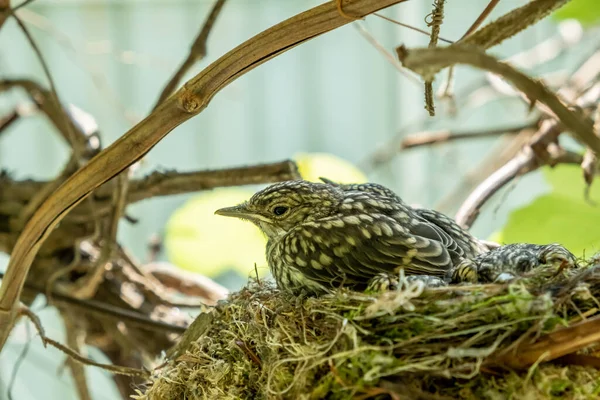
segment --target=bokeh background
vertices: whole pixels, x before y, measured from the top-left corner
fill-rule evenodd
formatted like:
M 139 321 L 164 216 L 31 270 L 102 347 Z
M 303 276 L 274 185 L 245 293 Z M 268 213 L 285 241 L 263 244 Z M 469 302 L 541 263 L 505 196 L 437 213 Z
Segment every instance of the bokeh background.
M 399 140 L 410 133 L 443 129 L 470 130 L 510 127 L 535 118 L 525 103 L 489 75 L 467 68 L 456 69 L 457 114 L 452 114 L 448 103 L 438 101 L 437 116 L 431 119 L 424 109 L 423 86 L 404 76 L 363 37 L 354 23 L 288 51 L 240 78 L 218 94 L 203 113 L 175 129 L 146 156 L 137 175 L 159 170 L 189 171 L 293 159 L 303 162 L 305 174 L 343 180 L 370 180 L 390 186 L 408 202 L 435 208 L 452 216 L 467 194 L 456 189 L 483 159 L 497 152 L 503 139 L 498 137 L 449 143 L 397 152 Z M 48 63 L 62 102 L 73 104 L 94 116 L 100 128 L 103 147 L 111 143 L 149 112 L 167 80 L 181 63 L 213 3 L 206 0 L 97 1 L 93 0 L 37 0 L 19 11 Z M 232 290 L 238 289 L 257 268 L 265 273 L 262 239 L 252 227 L 244 228 L 211 216 L 214 209 L 242 200 L 261 187 L 247 187 L 149 200 L 128 207 L 127 213 L 140 221 L 136 224 L 122 223 L 118 239 L 142 261 L 148 258 L 148 245 L 152 234 L 166 239 L 159 259 L 209 275 Z M 526 71 L 558 83 L 567 79 L 572 70 L 600 46 L 597 26 L 580 20 L 548 19 L 492 50 L 493 55 L 508 57 L 527 52 L 519 59 Z M 65 358 L 58 351 L 42 348 L 37 338 L 30 342 L 24 325 L 18 326 L 0 360 L 0 399 L 8 398 L 7 387 L 22 348 L 30 343 L 30 349 L 18 373 L 12 392 L 13 399 L 76 399 L 69 373 L 57 374 Z M 0 167 L 9 171 L 15 179 L 53 179 L 67 159 L 69 151 L 42 114 L 22 119 L 0 138 Z M 311 0 L 228 0 L 208 40 L 208 57 L 189 72 L 187 79 L 240 43 L 276 23 L 322 2 Z M 488 202 L 472 231 L 485 239 L 502 230 L 512 213 L 575 176 L 567 174 L 553 184 L 541 170 L 519 179 Z M 39 61 L 14 22 L 9 20 L 0 35 L 0 73 L 3 78 L 31 78 L 47 86 Z M 371 15 L 359 24 L 391 52 L 399 43 L 412 47 L 428 46 L 429 37 Z M 448 2 L 441 37 L 459 40 L 487 3 L 456 0 Z M 387 17 L 424 29 L 431 2 L 413 0 L 380 12 Z M 117 395 L 108 374 L 88 368 L 94 399 L 114 399 Z M 52 309 L 42 309 L 43 299 L 36 306 L 49 336 L 60 340 L 63 330 Z M 0 99 L 2 114 L 27 98 L 16 90 Z M 505 0 L 493 11 L 491 19 L 528 2 L 524 0 Z M 383 149 L 392 155 L 389 161 L 374 167 L 370 158 Z M 106 362 L 99 353 L 90 348 L 90 357 Z M 569 189 L 578 196 L 579 186 Z M 444 81 L 440 75 L 436 88 Z

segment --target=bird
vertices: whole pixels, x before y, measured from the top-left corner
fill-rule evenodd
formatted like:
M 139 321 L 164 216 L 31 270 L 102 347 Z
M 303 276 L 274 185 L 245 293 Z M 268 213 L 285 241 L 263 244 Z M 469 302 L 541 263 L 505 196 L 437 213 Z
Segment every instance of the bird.
M 445 231 L 457 244 L 463 252 L 462 256 L 466 259 L 472 259 L 479 255 L 489 251 L 488 246 L 461 227 L 455 220 L 440 212 L 432 209 L 411 207 L 417 215 Z M 375 183 L 347 184 L 340 184 L 324 177 L 318 178 L 325 183 L 339 187 L 345 191 L 362 191 L 375 193 L 379 195 L 391 198 L 406 207 L 410 207 L 394 192 L 390 189 L 382 185 Z
M 390 283 L 402 268 L 406 276 L 423 276 L 424 281 L 435 277 L 445 281 L 449 281 L 453 268 L 472 252 L 464 243 L 458 243 L 449 232 L 454 232 L 429 214 L 425 213 L 433 222 L 398 199 L 392 191 L 380 185 L 372 186 L 348 187 L 327 183 L 320 183 L 295 180 L 273 184 L 256 193 L 247 201 L 237 205 L 216 210 L 215 214 L 249 221 L 258 226 L 267 237 L 266 256 L 271 273 L 280 289 L 306 293 L 327 293 L 341 286 L 361 291 L 372 286 L 372 281 L 380 281 L 382 275 L 390 277 Z
M 541 266 L 550 266 L 555 268 L 559 271 L 568 268 L 577 268 L 578 264 L 575 256 L 563 246 L 557 243 L 543 245 L 527 243 L 516 243 L 502 246 L 480 255 L 473 259 L 464 259 L 453 272 L 452 282 L 503 283 L 508 282 Z

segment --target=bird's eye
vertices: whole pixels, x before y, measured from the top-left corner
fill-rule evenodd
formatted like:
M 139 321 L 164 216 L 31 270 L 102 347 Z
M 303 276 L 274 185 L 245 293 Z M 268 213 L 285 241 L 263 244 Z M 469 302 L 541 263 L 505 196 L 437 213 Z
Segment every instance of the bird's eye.
M 288 211 L 288 207 L 282 206 L 276 206 L 275 208 L 274 206 L 273 212 L 275 215 L 280 216 L 284 214 Z

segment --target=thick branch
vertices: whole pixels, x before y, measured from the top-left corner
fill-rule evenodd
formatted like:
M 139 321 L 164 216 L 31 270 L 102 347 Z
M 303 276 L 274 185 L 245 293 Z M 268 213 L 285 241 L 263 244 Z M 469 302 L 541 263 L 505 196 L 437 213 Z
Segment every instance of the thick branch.
M 334 2 L 329 1 L 322 5 L 295 16 L 255 36 L 220 58 L 187 83 L 174 95 L 169 97 L 148 116 L 74 174 L 50 196 L 45 201 L 29 220 L 14 247 L 0 290 L 0 348 L 3 348 L 14 321 L 21 291 L 30 267 L 43 242 L 54 228 L 65 216 L 94 190 L 121 172 L 142 157 L 173 129 L 205 109 L 214 95 L 234 80 L 274 57 L 317 36 L 352 22 L 340 15 Z M 344 10 L 354 16 L 362 17 L 403 0 L 348 0 L 343 3 Z

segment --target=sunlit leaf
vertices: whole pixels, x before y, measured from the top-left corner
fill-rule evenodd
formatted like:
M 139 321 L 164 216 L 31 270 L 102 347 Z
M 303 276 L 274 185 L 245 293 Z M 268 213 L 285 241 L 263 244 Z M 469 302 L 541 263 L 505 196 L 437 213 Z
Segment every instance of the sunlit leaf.
M 588 26 L 600 22 L 600 4 L 599 0 L 572 0 L 552 14 L 553 18 L 560 21 L 568 19 L 575 19 L 583 25 Z
M 557 242 L 562 244 L 578 256 L 591 255 L 600 250 L 600 207 L 592 205 L 584 199 L 584 183 L 579 166 L 561 166 L 554 168 L 544 168 L 544 175 L 552 189 L 550 193 L 540 196 L 527 206 L 514 210 L 509 217 L 508 221 L 504 228 L 493 236 L 493 240 L 503 243 L 525 242 L 543 244 Z M 592 186 L 591 194 L 592 198 L 600 201 L 600 181 Z

